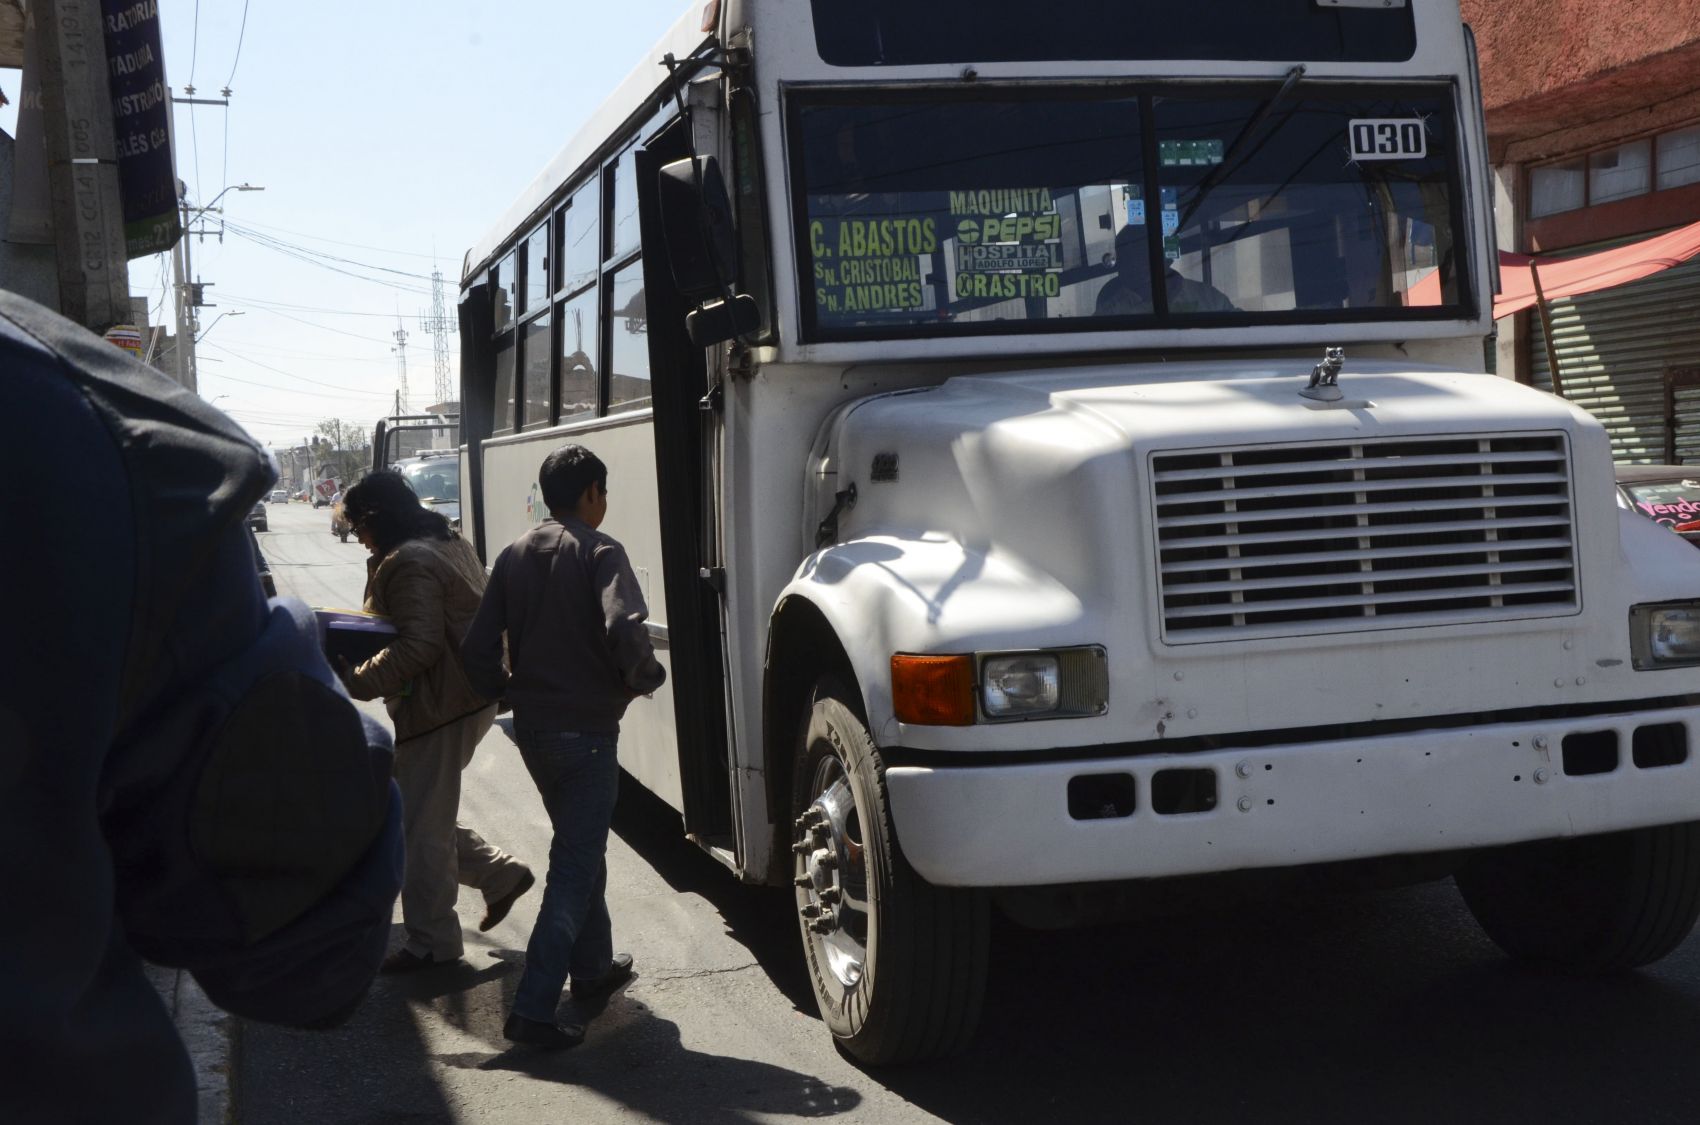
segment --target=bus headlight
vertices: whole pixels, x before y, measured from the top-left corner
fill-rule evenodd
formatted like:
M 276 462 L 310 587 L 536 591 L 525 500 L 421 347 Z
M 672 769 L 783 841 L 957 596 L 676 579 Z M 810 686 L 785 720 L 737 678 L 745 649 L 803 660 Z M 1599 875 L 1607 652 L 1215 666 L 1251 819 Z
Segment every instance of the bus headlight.
M 981 670 L 982 703 L 987 717 L 1002 718 L 1055 711 L 1060 703 L 1060 680 L 1059 661 L 1055 655 L 1039 653 L 1008 656 L 991 656 L 984 659 Z
M 983 654 L 980 660 L 980 702 L 986 719 L 999 720 L 1038 717 L 1085 716 L 1103 714 L 1107 707 L 1107 670 L 1104 649 L 1095 646 L 1073 649 Z
M 1686 666 L 1700 663 L 1700 603 L 1686 602 L 1635 606 L 1630 613 L 1631 641 L 1634 668 L 1641 669 Z
M 1097 645 L 1077 648 L 994 653 L 925 654 L 895 653 L 891 658 L 892 713 L 904 724 L 967 726 L 979 721 L 1018 721 L 1023 719 L 1098 716 L 1107 711 L 1108 681 L 1105 650 Z

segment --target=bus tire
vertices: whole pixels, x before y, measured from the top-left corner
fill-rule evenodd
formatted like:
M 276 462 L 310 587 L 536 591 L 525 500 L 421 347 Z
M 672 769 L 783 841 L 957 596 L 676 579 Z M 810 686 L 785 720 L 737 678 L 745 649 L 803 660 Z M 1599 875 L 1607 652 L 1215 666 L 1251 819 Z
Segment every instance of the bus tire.
M 1633 969 L 1659 960 L 1685 941 L 1700 914 L 1700 821 L 1567 840 L 1512 846 L 1473 856 L 1455 875 L 1465 903 L 1491 939 L 1509 956 L 1577 972 L 1602 973 Z
M 883 761 L 867 729 L 834 682 L 818 684 L 798 748 L 793 799 L 793 862 L 801 938 L 821 1015 L 841 1049 L 865 1065 L 913 1062 L 954 1053 L 966 1045 L 975 1031 L 984 995 L 989 939 L 989 905 L 983 891 L 931 886 L 908 866 L 895 837 L 886 793 Z

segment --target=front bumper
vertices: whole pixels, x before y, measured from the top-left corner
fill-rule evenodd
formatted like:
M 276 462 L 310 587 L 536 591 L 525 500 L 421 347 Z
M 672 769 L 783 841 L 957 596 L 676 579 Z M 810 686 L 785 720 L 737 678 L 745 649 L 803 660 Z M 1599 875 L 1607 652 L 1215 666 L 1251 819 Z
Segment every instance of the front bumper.
M 1451 850 L 1584 835 L 1700 819 L 1699 706 L 1644 710 L 1619 713 L 1244 749 L 986 766 L 891 767 L 885 778 L 898 839 L 910 864 L 931 883 L 948 886 L 1030 886 L 1199 874 Z M 1135 796 L 1131 814 L 1104 819 L 1077 819 L 1069 809 L 1069 780 L 1082 775 L 1131 774 Z M 1151 808 L 1152 778 L 1164 770 L 1207 770 L 1217 795 L 1210 810 L 1162 815 Z

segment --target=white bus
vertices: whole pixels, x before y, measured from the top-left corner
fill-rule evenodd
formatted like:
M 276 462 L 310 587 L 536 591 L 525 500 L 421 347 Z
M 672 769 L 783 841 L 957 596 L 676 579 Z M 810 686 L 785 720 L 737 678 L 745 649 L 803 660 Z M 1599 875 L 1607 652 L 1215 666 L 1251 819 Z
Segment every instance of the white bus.
M 1699 911 L 1700 568 L 1688 544 L 1618 506 L 1602 427 L 1561 399 L 1482 372 L 1494 285 L 1491 200 L 1473 48 L 1454 0 L 1221 0 L 1208 8 L 1136 0 L 922 6 L 893 0 L 713 0 L 682 18 L 466 258 L 462 284 L 465 528 L 486 559 L 545 515 L 535 477 L 545 453 L 570 440 L 593 448 L 610 467 L 611 532 L 625 542 L 645 590 L 668 687 L 631 708 L 621 747 L 628 773 L 681 812 L 686 833 L 744 880 L 791 887 L 824 1022 L 851 1054 L 876 1063 L 956 1050 L 972 1035 L 984 986 L 989 912 L 1051 926 L 1133 909 L 1180 887 L 1215 893 L 1322 873 L 1389 883 L 1455 876 L 1471 910 L 1508 954 L 1585 969 L 1636 967 L 1673 950 Z

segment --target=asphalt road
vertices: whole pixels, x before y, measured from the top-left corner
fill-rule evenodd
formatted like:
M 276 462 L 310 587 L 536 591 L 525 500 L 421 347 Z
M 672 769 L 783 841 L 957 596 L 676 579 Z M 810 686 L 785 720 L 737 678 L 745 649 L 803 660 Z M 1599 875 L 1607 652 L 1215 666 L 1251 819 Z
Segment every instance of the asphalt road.
M 814 1012 L 787 893 L 746 887 L 680 837 L 677 817 L 627 781 L 611 842 L 609 898 L 618 946 L 635 954 L 638 976 L 595 1017 L 584 1046 L 557 1056 L 511 1049 L 500 1034 L 539 899 L 534 891 L 488 936 L 476 932 L 482 901 L 465 894 L 466 967 L 376 983 L 361 1012 L 343 1029 L 315 1034 L 242 1024 L 234 1069 L 236 1120 L 257 1125 L 405 1122 L 763 1122 L 831 1116 L 847 1122 L 1433 1123 L 1438 1122 L 1691 1123 L 1700 1108 L 1700 942 L 1693 938 L 1658 966 L 1621 978 L 1577 980 L 1543 975 L 1507 963 L 1479 932 L 1450 884 L 1266 905 L 1134 925 L 1046 935 L 1002 925 L 995 931 L 990 994 L 978 1038 L 963 1057 L 923 1066 L 866 1073 L 835 1051 Z M 270 531 L 260 537 L 281 591 L 320 605 L 358 605 L 366 552 L 329 534 L 329 510 L 273 504 Z M 544 812 L 503 725 L 483 742 L 466 775 L 461 819 L 543 872 L 549 836 Z

